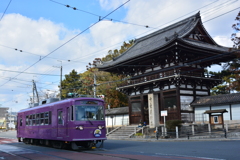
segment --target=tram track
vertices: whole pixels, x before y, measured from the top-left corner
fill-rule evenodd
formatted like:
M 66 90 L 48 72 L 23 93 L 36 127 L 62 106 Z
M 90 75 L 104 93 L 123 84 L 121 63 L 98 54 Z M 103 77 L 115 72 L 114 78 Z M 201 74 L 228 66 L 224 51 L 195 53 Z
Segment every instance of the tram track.
M 89 153 L 80 150 L 78 151 L 73 151 L 58 149 L 50 148 L 51 151 L 44 152 L 35 150 L 36 149 L 28 149 L 24 147 L 20 147 L 8 144 L 4 144 L 0 145 L 0 159 L 15 160 L 37 160 L 35 159 L 42 160 L 50 159 L 53 160 L 69 160 L 80 159 L 80 157 L 84 157 L 84 159 L 94 160 L 96 159 L 101 160 L 118 160 L 122 159 L 126 160 L 130 160 L 130 158 L 120 157 L 122 156 L 107 155 L 100 153 Z M 47 147 L 37 146 L 37 148 L 42 147 L 39 149 L 45 148 L 45 150 L 50 147 Z

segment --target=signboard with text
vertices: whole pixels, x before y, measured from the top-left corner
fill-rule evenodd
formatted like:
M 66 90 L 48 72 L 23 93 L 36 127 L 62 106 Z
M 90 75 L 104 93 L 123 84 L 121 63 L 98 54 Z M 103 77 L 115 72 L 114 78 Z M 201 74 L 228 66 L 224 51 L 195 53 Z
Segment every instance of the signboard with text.
M 167 116 L 167 111 L 161 111 L 161 116 Z

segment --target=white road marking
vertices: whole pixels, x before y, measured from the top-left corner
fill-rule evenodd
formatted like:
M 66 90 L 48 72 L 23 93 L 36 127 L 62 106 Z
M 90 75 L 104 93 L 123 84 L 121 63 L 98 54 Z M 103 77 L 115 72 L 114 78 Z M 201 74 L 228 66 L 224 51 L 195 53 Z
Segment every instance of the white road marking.
M 34 153 L 35 153 L 39 152 L 37 151 L 32 150 L 19 147 L 5 144 L 1 144 L 3 145 L 0 145 L 0 151 L 5 152 L 5 153 L 10 154 L 14 156 L 16 156 L 18 154 Z
M 212 160 L 226 160 L 224 159 L 213 158 L 205 157 L 191 156 L 185 155 L 181 155 L 175 154 L 177 155 L 173 154 L 166 154 L 160 153 L 156 153 L 154 154 L 159 155 L 172 156 L 176 156 L 185 157 L 189 157 L 200 158 Z

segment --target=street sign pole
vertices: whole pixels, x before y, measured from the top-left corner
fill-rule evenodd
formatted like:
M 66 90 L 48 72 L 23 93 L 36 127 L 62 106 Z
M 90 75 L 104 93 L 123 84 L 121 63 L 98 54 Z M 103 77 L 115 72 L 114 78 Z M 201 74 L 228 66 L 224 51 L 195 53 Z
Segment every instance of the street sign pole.
M 164 134 L 163 134 L 165 137 L 166 133 L 166 121 L 165 117 L 167 116 L 168 112 L 167 114 L 167 110 L 163 111 L 161 111 L 161 116 L 163 116 L 164 118 Z

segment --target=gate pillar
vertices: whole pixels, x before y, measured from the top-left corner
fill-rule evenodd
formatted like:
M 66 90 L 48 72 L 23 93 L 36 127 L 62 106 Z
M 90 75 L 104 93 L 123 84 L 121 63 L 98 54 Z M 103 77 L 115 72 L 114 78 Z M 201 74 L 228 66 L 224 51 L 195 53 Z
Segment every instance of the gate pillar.
M 150 128 L 154 128 L 159 126 L 159 114 L 158 99 L 158 94 L 156 94 L 150 93 L 152 94 L 148 94 L 148 98 L 149 114 L 149 126 Z

